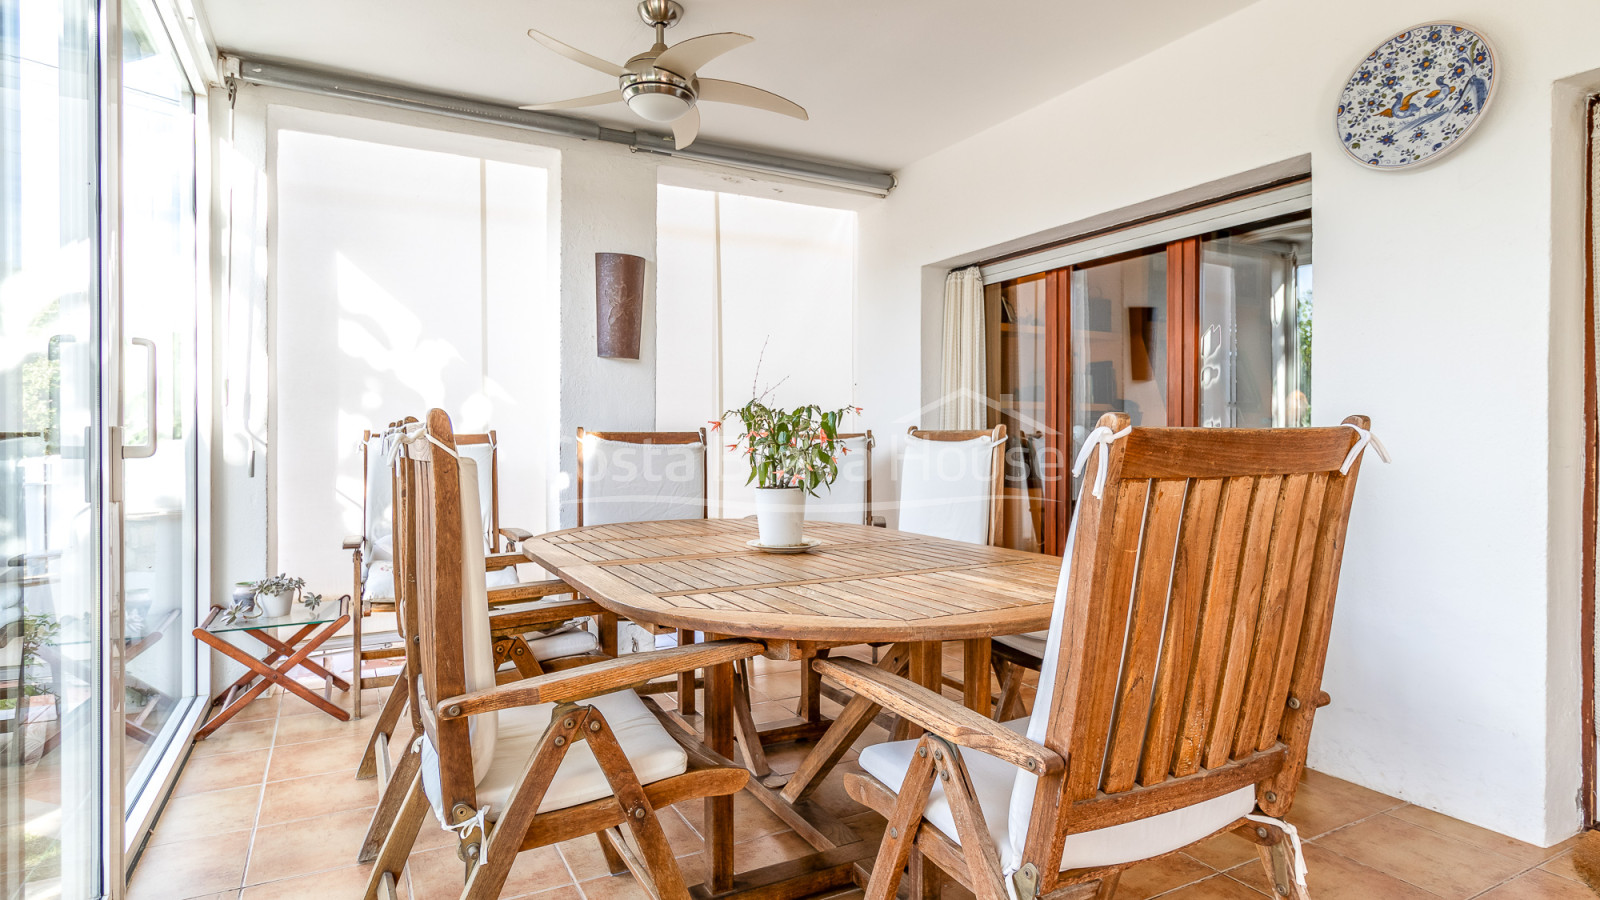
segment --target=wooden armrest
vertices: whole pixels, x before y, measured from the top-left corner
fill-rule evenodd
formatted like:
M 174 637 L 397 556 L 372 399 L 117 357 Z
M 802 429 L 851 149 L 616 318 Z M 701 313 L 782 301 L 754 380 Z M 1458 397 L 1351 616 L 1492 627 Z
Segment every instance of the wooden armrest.
M 522 634 L 529 631 L 562 624 L 573 619 L 598 615 L 604 610 L 591 600 L 576 599 L 568 601 L 556 601 L 540 604 L 533 609 L 493 612 L 490 621 L 491 629 L 496 635 L 509 634 Z
M 740 640 L 721 640 L 624 656 L 564 671 L 550 673 L 442 700 L 436 706 L 440 718 L 452 719 L 508 708 L 551 702 L 555 703 L 574 702 L 642 684 L 659 677 L 737 661 L 761 654 L 766 649 L 762 643 Z
M 523 541 L 531 539 L 534 535 L 530 532 L 519 528 L 504 527 L 499 530 L 499 534 L 515 543 L 519 544 Z
M 498 606 L 552 596 L 575 593 L 573 587 L 558 579 L 550 579 L 534 582 L 529 582 L 492 588 L 488 589 L 488 602 L 491 608 Z
M 1065 762 L 1060 755 L 991 719 L 951 701 L 940 694 L 853 658 L 834 659 L 814 659 L 811 664 L 816 671 L 838 682 L 844 687 L 960 746 L 979 750 L 1040 775 L 1063 771 Z
M 1331 704 L 1332 700 L 1331 696 L 1328 692 L 1319 690 L 1314 702 L 1314 708 L 1320 708 L 1325 707 Z
M 520 564 L 525 564 L 529 562 L 528 558 L 520 552 L 506 552 L 508 553 L 486 554 L 485 559 L 486 570 L 493 571 L 513 567 Z
M 363 543 L 363 537 L 360 535 L 346 535 L 343 539 L 343 545 L 342 549 L 347 550 L 359 551 Z

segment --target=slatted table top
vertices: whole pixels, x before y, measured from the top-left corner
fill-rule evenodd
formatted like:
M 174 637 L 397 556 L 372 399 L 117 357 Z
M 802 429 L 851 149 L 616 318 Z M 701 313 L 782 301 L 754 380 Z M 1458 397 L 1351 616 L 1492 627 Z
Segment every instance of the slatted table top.
M 1059 558 L 859 525 L 807 522 L 806 535 L 823 543 L 809 554 L 773 555 L 745 546 L 757 533 L 753 519 L 710 519 L 612 524 L 565 530 L 525 541 L 520 548 L 532 560 L 616 614 L 639 622 L 741 637 L 811 643 L 958 640 L 1046 629 L 1061 565 Z

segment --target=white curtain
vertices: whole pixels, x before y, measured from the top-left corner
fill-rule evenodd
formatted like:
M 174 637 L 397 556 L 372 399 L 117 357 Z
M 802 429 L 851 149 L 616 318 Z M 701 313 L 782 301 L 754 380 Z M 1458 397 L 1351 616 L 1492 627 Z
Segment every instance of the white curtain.
M 987 427 L 984 287 L 979 266 L 949 272 L 945 285 L 943 332 L 942 409 L 942 427 L 946 429 L 973 429 Z

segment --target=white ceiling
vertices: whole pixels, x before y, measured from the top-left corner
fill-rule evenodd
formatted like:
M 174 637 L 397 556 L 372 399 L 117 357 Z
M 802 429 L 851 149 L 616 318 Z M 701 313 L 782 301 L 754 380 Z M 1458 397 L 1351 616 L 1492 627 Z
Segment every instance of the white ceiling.
M 701 135 L 716 141 L 895 170 L 1042 102 L 1253 2 L 1249 0 L 919 0 L 685 0 L 685 19 L 666 34 L 668 44 L 710 32 L 741 31 L 757 40 L 706 65 L 701 75 L 748 83 L 783 95 L 808 108 L 809 123 L 719 103 L 705 103 Z M 225 51 L 315 65 L 508 104 L 534 103 L 596 93 L 615 87 L 615 80 L 557 55 L 525 36 L 535 27 L 578 48 L 618 63 L 651 46 L 653 36 L 627 0 L 201 0 L 217 43 Z M 618 104 L 570 113 L 616 127 L 643 130 L 645 123 Z

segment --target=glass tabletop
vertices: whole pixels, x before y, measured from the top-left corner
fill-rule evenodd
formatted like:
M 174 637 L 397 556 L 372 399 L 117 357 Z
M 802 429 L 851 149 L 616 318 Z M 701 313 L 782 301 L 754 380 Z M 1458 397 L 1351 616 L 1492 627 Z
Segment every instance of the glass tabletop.
M 297 601 L 286 616 L 270 617 L 264 614 L 251 618 L 239 617 L 230 622 L 227 608 L 218 608 L 205 624 L 205 630 L 215 634 L 271 628 L 300 626 L 332 622 L 343 616 L 343 600 L 324 600 L 313 612 Z

